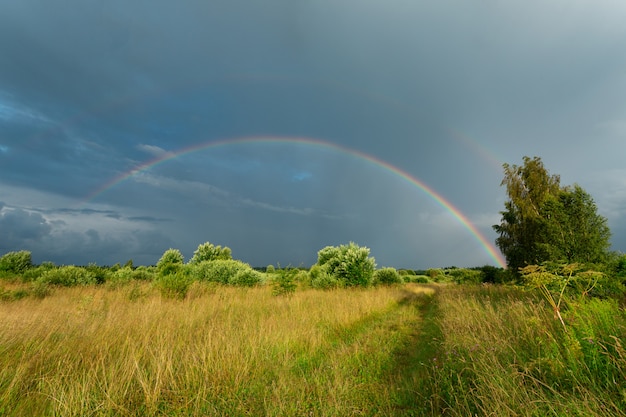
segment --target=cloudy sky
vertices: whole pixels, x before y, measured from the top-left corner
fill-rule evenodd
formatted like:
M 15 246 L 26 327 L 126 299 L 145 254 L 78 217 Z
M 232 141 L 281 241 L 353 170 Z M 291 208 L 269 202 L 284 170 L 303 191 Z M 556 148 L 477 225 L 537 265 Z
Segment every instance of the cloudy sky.
M 230 246 L 234 257 L 255 265 L 312 265 L 320 248 L 352 241 L 370 248 L 379 265 L 412 268 L 497 265 L 499 260 L 490 251 L 496 236 L 490 226 L 499 222 L 506 195 L 501 185 L 503 162 L 520 164 L 524 155 L 541 157 L 551 173 L 560 174 L 563 185 L 578 183 L 593 196 L 613 233 L 613 250 L 626 251 L 626 3 L 616 0 L 532 0 L 509 2 L 482 0 L 264 0 L 163 1 L 159 0 L 3 0 L 0 4 L 0 252 L 30 249 L 36 262 L 51 261 L 59 264 L 116 263 L 154 264 L 168 247 L 181 249 L 187 260 L 201 242 Z

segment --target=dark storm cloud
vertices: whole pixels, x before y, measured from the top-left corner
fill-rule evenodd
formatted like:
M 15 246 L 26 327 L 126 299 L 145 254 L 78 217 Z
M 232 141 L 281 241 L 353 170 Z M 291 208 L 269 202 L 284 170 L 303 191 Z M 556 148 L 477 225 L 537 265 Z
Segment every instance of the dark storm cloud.
M 141 172 L 121 182 L 115 181 L 147 162 L 202 143 L 249 136 L 306 137 L 324 139 L 380 159 L 425 182 L 470 218 L 490 239 L 504 200 L 500 163 L 521 163 L 523 155 L 541 155 L 550 171 L 561 174 L 565 183 L 581 183 L 594 197 L 616 231 L 625 230 L 623 185 L 613 180 L 626 152 L 626 54 L 626 7 L 609 1 L 530 1 L 514 3 L 369 1 L 333 0 L 251 2 L 240 0 L 162 2 L 5 0 L 0 6 L 0 188 L 9 207 L 0 208 L 4 227 L 16 236 L 41 233 L 29 243 L 42 253 L 66 260 L 119 262 L 124 253 L 139 254 L 150 264 L 170 244 L 189 252 L 206 240 L 232 245 L 235 253 L 255 264 L 310 262 L 320 247 L 356 239 L 382 254 L 381 263 L 433 265 L 485 263 L 491 261 L 465 228 L 417 186 L 407 186 L 360 158 L 344 158 L 305 146 L 228 146 L 185 155 Z M 612 240 L 617 249 L 626 250 L 620 233 Z
M 131 216 L 133 217 L 128 217 L 128 220 L 133 221 L 138 221 L 150 223 L 158 223 L 169 222 L 173 221 L 172 219 L 162 218 L 157 218 L 150 216 Z
M 34 241 L 42 238 L 48 235 L 52 229 L 49 223 L 38 213 L 33 213 L 20 209 L 6 210 L 0 212 L 0 234 L 3 239 L 3 247 L 10 248 L 11 242 L 23 242 Z

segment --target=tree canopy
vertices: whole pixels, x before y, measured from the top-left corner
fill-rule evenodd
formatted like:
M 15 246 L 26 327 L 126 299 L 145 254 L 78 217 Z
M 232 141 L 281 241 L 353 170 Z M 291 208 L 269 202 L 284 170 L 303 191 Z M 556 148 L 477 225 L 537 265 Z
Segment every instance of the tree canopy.
M 597 208 L 592 197 L 579 185 L 561 187 L 559 175 L 550 175 L 539 157 L 524 157 L 522 166 L 504 164 L 504 178 L 501 185 L 506 186 L 508 199 L 505 203 L 505 210 L 501 212 L 501 224 L 492 226 L 499 235 L 495 242 L 506 258 L 508 267 L 515 272 L 524 266 L 534 264 L 538 265 L 550 261 L 568 263 L 590 263 L 603 262 L 608 254 L 610 234 L 606 218 L 597 214 Z

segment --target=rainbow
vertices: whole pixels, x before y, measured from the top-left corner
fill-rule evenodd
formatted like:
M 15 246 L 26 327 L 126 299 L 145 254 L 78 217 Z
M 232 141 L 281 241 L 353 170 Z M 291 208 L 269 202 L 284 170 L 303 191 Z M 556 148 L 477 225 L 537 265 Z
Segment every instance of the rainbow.
M 204 142 L 172 152 L 166 152 L 155 158 L 141 164 L 109 181 L 82 200 L 81 204 L 89 203 L 103 193 L 129 178 L 139 173 L 164 162 L 198 151 L 223 146 L 236 144 L 257 143 L 298 144 L 320 147 L 330 149 L 359 158 L 380 167 L 419 188 L 455 217 L 476 239 L 498 266 L 505 268 L 507 263 L 499 252 L 464 214 L 441 195 L 422 181 L 403 170 L 380 159 L 366 153 L 330 142 L 318 139 L 304 138 L 269 137 L 245 137 L 232 139 Z

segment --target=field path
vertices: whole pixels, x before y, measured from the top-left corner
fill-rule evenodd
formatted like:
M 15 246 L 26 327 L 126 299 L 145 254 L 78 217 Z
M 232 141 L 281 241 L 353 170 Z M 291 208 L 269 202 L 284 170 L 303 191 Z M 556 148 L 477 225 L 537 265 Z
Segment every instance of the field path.
M 424 293 L 421 285 L 419 293 L 413 286 L 407 286 L 407 294 L 405 299 L 402 303 L 403 307 L 412 310 L 413 319 L 406 322 L 403 330 L 404 340 L 402 347 L 394 352 L 395 366 L 389 375 L 389 382 L 392 390 L 398 393 L 394 400 L 394 414 L 404 416 L 421 416 L 431 414 L 437 414 L 438 404 L 434 404 L 430 394 L 432 389 L 430 382 L 432 368 L 436 363 L 439 343 L 442 335 L 436 322 L 437 308 L 437 286 L 429 286 L 433 293 Z

